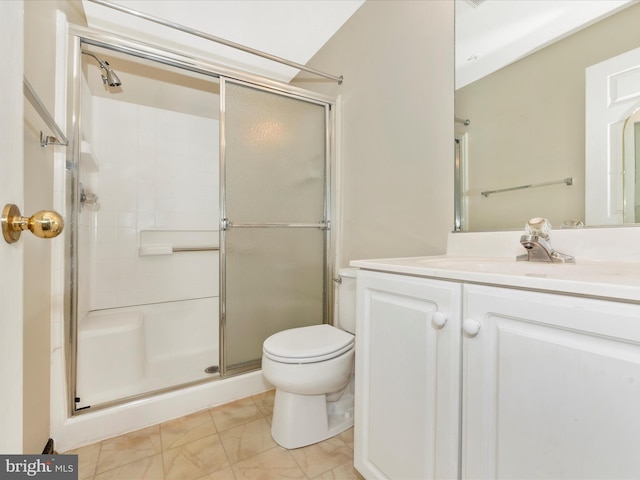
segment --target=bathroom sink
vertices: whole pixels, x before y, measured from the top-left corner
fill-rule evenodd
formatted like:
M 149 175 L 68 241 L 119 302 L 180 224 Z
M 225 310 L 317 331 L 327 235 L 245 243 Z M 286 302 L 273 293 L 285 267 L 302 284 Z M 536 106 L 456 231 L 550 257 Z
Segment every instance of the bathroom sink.
M 514 260 L 497 258 L 455 257 L 441 257 L 439 258 L 425 258 L 417 262 L 423 267 L 428 268 L 477 272 L 520 275 L 533 274 L 550 274 L 559 273 L 555 267 L 575 267 L 577 264 L 558 264 L 526 262 L 521 262 Z
M 520 261 L 502 258 L 464 257 L 423 257 L 416 263 L 424 268 L 428 268 L 505 275 L 545 277 L 570 280 L 599 281 L 604 278 L 634 275 L 638 268 L 627 264 L 614 264 L 602 262 L 564 263 L 551 263 Z

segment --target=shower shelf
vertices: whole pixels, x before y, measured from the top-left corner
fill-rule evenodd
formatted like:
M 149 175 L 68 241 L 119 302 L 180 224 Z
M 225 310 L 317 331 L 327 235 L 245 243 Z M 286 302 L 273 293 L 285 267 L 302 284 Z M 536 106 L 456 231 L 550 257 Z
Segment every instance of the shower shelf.
M 139 256 L 171 255 L 175 253 L 190 252 L 217 252 L 219 248 L 218 230 L 159 230 L 141 230 L 140 235 L 138 253 Z
M 81 142 L 80 155 L 80 167 L 82 172 L 87 173 L 94 173 L 98 171 L 99 167 L 97 159 L 89 142 L 84 140 Z
M 214 245 L 196 246 L 183 246 L 161 245 L 144 245 L 139 247 L 139 256 L 169 255 L 174 253 L 189 252 L 198 252 L 219 251 L 219 247 Z

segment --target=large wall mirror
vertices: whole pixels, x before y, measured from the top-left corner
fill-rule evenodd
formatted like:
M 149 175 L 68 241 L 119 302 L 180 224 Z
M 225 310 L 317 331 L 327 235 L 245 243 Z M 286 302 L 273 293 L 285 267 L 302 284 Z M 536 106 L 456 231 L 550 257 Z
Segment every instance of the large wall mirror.
M 456 0 L 456 207 L 456 231 L 520 230 L 530 217 L 547 217 L 555 228 L 640 223 L 640 193 L 636 193 L 636 162 L 640 116 L 637 112 L 640 102 L 640 0 Z

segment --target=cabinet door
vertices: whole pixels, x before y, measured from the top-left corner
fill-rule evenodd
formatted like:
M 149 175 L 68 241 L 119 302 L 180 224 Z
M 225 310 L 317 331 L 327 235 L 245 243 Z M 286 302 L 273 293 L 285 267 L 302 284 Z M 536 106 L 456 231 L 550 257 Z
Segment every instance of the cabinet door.
M 458 478 L 458 469 L 460 334 L 460 284 L 374 272 L 360 271 L 357 284 L 358 295 L 356 348 L 355 466 L 366 479 L 435 479 Z
M 639 432 L 640 422 L 640 306 L 614 302 L 469 285 L 464 287 L 463 314 L 462 479 L 607 479 L 640 478 Z

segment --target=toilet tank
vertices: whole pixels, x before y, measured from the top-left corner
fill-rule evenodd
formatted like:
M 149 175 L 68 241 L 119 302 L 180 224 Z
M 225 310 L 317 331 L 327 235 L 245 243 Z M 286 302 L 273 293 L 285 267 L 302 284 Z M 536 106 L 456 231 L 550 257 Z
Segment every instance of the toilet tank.
M 355 334 L 356 314 L 356 281 L 358 270 L 357 268 L 343 268 L 338 270 L 338 275 L 341 279 L 338 290 L 338 305 L 335 326 L 351 333 Z

